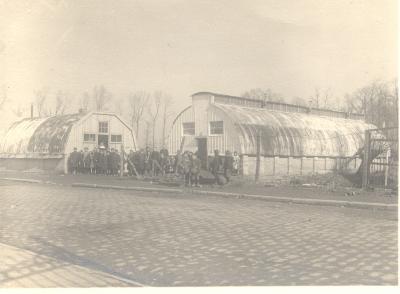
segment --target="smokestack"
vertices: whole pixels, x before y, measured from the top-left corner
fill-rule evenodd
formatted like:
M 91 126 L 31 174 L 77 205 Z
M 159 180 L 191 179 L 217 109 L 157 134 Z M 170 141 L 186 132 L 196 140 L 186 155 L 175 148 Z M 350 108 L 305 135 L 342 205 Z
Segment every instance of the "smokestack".
M 30 116 L 32 120 L 33 118 L 33 102 L 31 105 L 31 116 Z

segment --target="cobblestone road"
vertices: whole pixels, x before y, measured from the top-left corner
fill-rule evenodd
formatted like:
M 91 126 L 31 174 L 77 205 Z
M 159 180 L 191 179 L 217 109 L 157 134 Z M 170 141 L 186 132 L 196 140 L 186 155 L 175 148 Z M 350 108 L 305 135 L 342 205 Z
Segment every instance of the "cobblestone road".
M 0 242 L 50 256 L 59 260 L 93 269 L 153 286 L 205 286 L 240 285 L 397 285 L 397 216 L 394 212 L 330 207 L 283 204 L 253 200 L 233 199 L 187 195 L 175 196 L 133 192 L 74 188 L 5 182 L 0 182 Z

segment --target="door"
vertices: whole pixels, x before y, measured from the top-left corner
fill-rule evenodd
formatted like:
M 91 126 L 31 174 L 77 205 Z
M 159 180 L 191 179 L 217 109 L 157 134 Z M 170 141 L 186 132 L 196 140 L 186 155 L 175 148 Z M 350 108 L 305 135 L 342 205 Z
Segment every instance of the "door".
M 207 142 L 207 138 L 195 138 L 197 139 L 198 155 L 198 156 L 202 163 L 202 168 L 207 169 L 208 167 L 208 161 Z
M 102 145 L 106 148 L 108 148 L 108 135 L 98 135 L 98 146 L 100 147 Z

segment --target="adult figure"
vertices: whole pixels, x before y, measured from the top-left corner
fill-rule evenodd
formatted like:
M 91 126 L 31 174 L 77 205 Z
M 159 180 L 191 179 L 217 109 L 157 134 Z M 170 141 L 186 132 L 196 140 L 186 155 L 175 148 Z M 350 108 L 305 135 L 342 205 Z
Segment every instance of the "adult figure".
M 181 168 L 182 170 L 182 161 L 183 157 L 181 153 L 181 150 L 178 150 L 176 155 L 175 158 L 174 168 L 175 174 L 180 174 L 182 173 Z
M 146 149 L 144 157 L 145 161 L 144 160 L 145 168 L 145 176 L 149 176 L 151 173 L 152 167 L 152 163 L 151 152 L 149 147 L 146 147 Z
M 89 152 L 88 147 L 86 147 L 84 148 L 83 157 L 83 169 L 84 173 L 89 173 L 90 171 L 90 156 Z
M 215 149 L 217 150 L 214 150 L 214 157 L 211 162 L 211 171 L 215 179 L 215 182 L 219 184 L 221 184 L 221 182 L 219 178 L 219 173 L 221 169 L 222 165 L 222 160 L 219 154 L 219 150 Z
M 94 172 L 95 174 L 99 174 L 101 173 L 100 162 L 99 164 L 100 160 L 100 151 L 95 147 L 93 151 L 94 168 Z
M 224 176 L 228 184 L 230 182 L 231 174 L 232 174 L 233 166 L 234 159 L 230 151 L 228 149 L 225 154 L 225 157 L 223 166 L 224 172 Z
M 80 156 L 79 152 L 78 152 L 76 147 L 74 147 L 72 152 L 69 157 L 70 167 L 71 165 L 71 170 L 72 174 L 76 175 L 79 167 L 79 160 Z
M 185 185 L 186 187 L 191 185 L 191 169 L 192 165 L 191 158 L 190 154 L 187 152 L 185 152 L 182 157 L 182 168 L 184 176 Z
M 201 167 L 201 160 L 198 158 L 196 153 L 192 155 L 191 170 L 191 183 L 193 187 L 193 185 L 196 187 L 200 187 L 199 183 L 199 179 Z

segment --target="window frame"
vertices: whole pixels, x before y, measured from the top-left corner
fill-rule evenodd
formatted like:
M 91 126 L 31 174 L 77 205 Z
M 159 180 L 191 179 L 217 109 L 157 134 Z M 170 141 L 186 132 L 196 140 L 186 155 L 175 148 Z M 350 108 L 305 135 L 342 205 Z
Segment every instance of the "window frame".
M 220 120 L 216 121 L 209 121 L 208 126 L 208 132 L 209 136 L 223 136 L 225 133 L 225 127 L 224 122 L 223 120 Z M 211 125 L 213 123 L 218 123 L 221 122 L 222 124 L 222 133 L 212 133 L 212 129 L 213 129 Z
M 101 134 L 109 134 L 109 121 L 98 121 L 98 133 Z M 102 124 L 106 124 L 107 126 L 107 131 L 105 132 L 100 130 L 102 130 L 102 129 L 100 125 Z
M 182 136 L 195 136 L 195 122 L 182 122 Z M 193 133 L 187 134 L 186 132 L 185 134 L 185 129 L 184 125 L 186 124 L 193 124 L 193 128 L 190 128 L 190 130 L 193 130 Z M 187 131 L 187 128 L 186 129 Z
M 83 136 L 83 142 L 88 143 L 96 143 L 96 141 L 97 135 L 94 133 L 84 133 Z M 87 135 L 89 136 L 89 140 L 85 140 L 85 136 Z M 90 139 L 93 135 L 93 140 L 90 140 Z
M 122 134 L 110 134 L 110 143 L 115 144 L 121 144 L 122 142 Z M 118 136 L 120 137 L 120 141 L 114 141 L 112 140 L 113 136 Z

